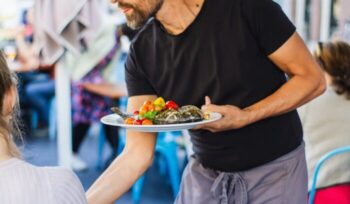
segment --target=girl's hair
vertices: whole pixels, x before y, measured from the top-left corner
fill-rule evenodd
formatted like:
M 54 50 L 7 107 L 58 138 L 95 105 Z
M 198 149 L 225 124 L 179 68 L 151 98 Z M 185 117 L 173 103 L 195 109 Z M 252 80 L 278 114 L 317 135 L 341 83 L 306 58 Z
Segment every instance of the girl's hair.
M 21 138 L 20 132 L 16 121 L 18 112 L 18 100 L 16 100 L 16 104 L 14 108 L 10 114 L 12 114 L 10 122 L 6 120 L 7 115 L 4 115 L 4 101 L 6 93 L 12 88 L 17 86 L 17 79 L 15 75 L 9 69 L 5 58 L 2 52 L 0 50 L 0 135 L 6 142 L 10 155 L 16 157 L 20 157 L 19 151 L 14 141 L 14 136 Z
M 333 41 L 335 42 L 318 43 L 318 47 L 315 52 L 315 56 L 320 65 L 324 70 L 326 72 L 331 76 L 332 80 L 332 85 L 336 92 L 340 95 L 345 95 L 350 100 L 350 46 L 346 42 L 340 41 Z

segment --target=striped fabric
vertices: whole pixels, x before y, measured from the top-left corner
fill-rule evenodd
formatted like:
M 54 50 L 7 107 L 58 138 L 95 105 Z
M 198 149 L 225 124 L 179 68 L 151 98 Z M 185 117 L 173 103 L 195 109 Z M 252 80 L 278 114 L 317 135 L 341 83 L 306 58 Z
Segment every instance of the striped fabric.
M 85 204 L 87 203 L 84 190 L 79 180 L 74 173 L 67 169 L 59 167 L 37 167 L 15 158 L 0 163 L 0 203 L 3 204 Z

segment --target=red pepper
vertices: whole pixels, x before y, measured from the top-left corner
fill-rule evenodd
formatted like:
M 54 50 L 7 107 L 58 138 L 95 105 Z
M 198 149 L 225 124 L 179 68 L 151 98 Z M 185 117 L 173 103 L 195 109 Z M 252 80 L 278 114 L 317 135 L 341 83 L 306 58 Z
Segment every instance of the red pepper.
M 178 106 L 174 101 L 170 100 L 171 101 L 167 101 L 165 105 L 166 109 L 172 109 L 177 110 L 178 108 Z

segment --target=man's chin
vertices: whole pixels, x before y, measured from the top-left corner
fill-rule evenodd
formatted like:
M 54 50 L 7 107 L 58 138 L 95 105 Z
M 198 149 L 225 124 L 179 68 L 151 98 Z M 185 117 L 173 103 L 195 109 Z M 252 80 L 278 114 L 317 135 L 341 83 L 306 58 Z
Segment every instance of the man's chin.
M 134 30 L 140 29 L 141 27 L 145 25 L 146 21 L 140 22 L 138 22 L 127 20 L 127 23 L 128 27 Z

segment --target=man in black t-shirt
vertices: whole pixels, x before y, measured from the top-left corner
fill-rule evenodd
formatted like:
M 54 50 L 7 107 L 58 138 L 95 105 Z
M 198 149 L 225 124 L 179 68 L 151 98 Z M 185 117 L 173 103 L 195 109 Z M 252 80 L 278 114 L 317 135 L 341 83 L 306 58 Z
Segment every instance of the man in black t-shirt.
M 221 113 L 224 117 L 218 121 L 204 125 L 190 131 L 194 154 L 184 173 L 180 190 L 176 203 L 232 203 L 236 201 L 254 203 L 281 203 L 298 204 L 306 202 L 307 189 L 306 168 L 302 135 L 302 129 L 296 108 L 321 94 L 326 87 L 322 73 L 293 26 L 277 4 L 269 0 L 116 0 L 126 16 L 129 26 L 135 28 L 143 27 L 132 43 L 126 65 L 126 79 L 129 97 L 128 111 L 138 110 L 145 100 L 152 100 L 159 96 L 176 101 L 180 105 L 193 104 L 199 106 L 203 105 L 204 110 Z M 151 164 L 156 140 L 156 134 L 127 131 L 126 147 L 123 152 L 92 187 L 88 192 L 89 203 L 110 203 L 121 196 Z

